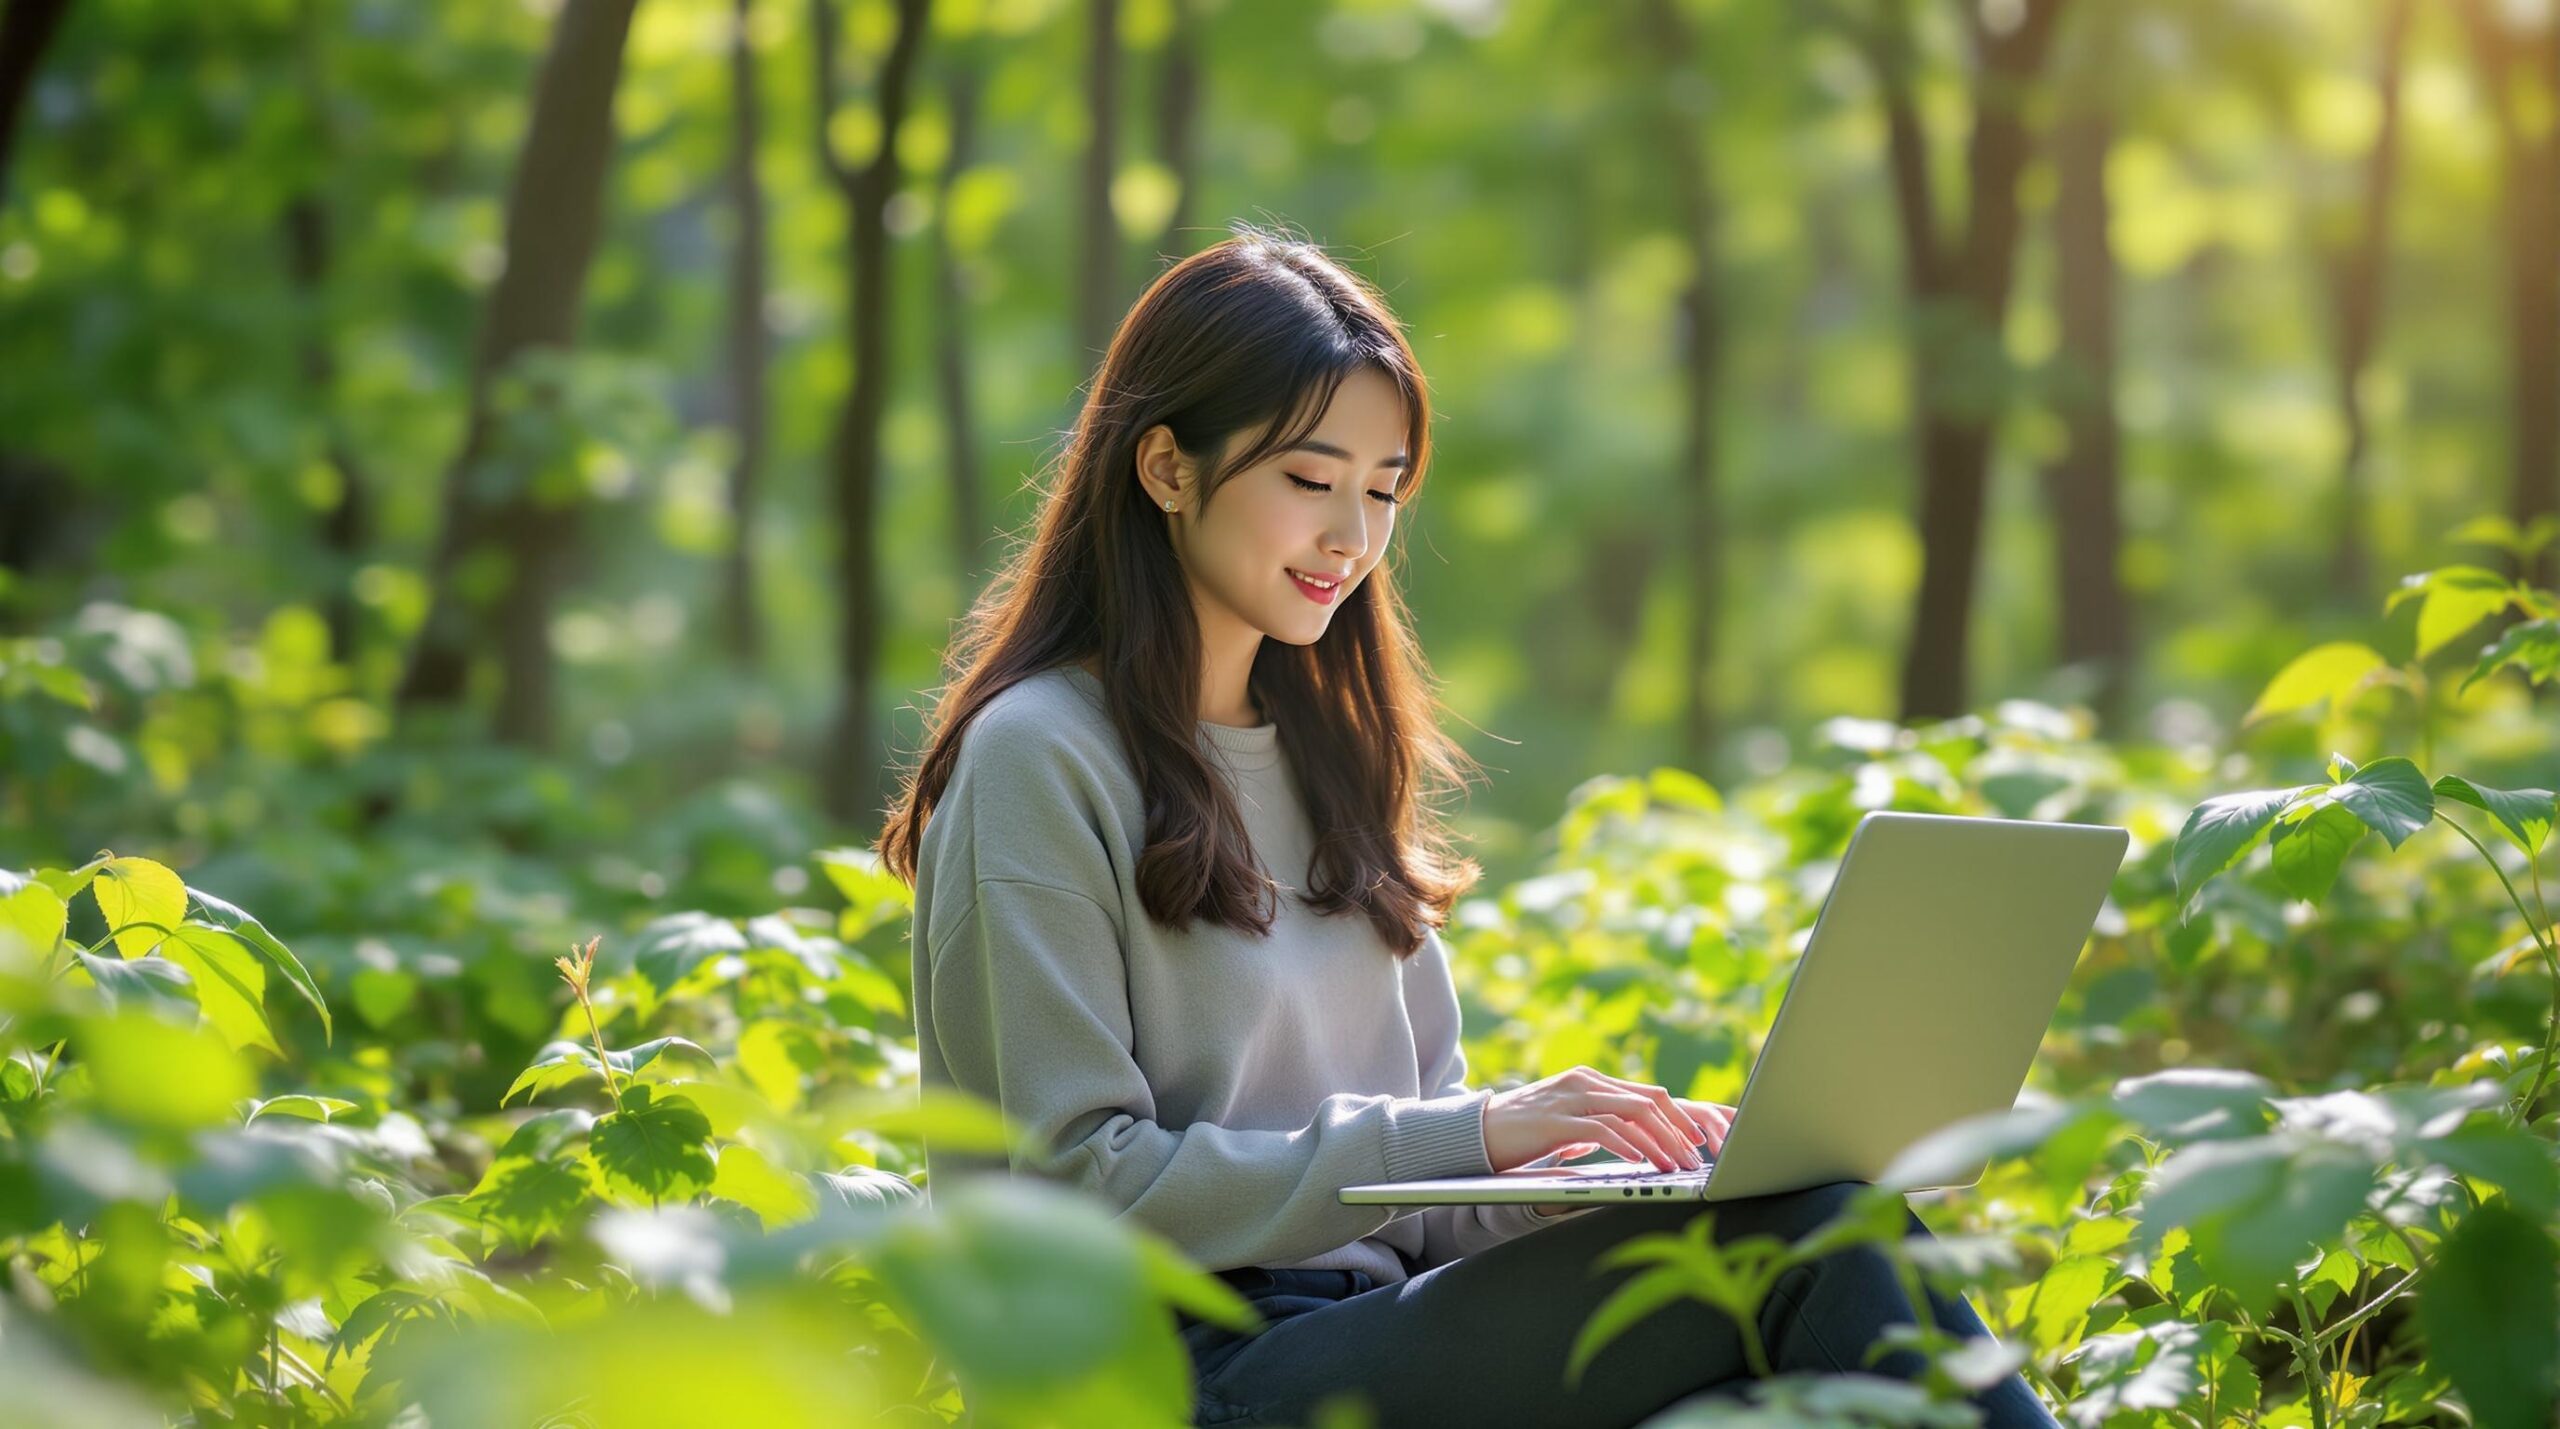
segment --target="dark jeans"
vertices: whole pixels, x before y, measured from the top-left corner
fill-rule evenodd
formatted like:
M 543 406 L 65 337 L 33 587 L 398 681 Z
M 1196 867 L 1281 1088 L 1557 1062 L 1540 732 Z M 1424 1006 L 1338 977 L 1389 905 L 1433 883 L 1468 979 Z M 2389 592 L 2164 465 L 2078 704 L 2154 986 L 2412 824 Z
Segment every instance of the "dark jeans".
M 1860 1183 L 1842 1182 L 1792 1193 L 1724 1202 L 1609 1206 L 1566 1217 L 1501 1244 L 1384 1287 L 1361 1271 L 1243 1269 L 1222 1273 L 1270 1322 L 1252 1337 L 1182 1316 L 1182 1333 L 1199 1378 L 1195 1420 L 1202 1426 L 1307 1424 L 1322 1401 L 1340 1396 L 1366 1399 L 1378 1429 L 1431 1425 L 1631 1426 L 1694 1394 L 1740 1392 L 1749 1374 L 1738 1326 L 1719 1309 L 1684 1297 L 1645 1315 L 1598 1353 L 1575 1388 L 1563 1383 L 1570 1347 L 1593 1311 L 1641 1267 L 1591 1268 L 1606 1249 L 1640 1233 L 1679 1231 L 1696 1213 L 1710 1211 L 1715 1241 L 1770 1234 L 1792 1242 L 1833 1218 Z M 1757 1318 L 1770 1365 L 1776 1373 L 1857 1371 L 1912 1379 L 1926 1367 L 1920 1355 L 1905 1347 L 1868 1366 L 1863 1352 L 1886 1326 L 1916 1319 L 1901 1283 L 1880 1248 L 1860 1244 L 1789 1270 L 1777 1279 Z M 2020 1375 L 2014 1374 L 1975 1397 L 1987 1429 L 2057 1429 L 2057 1422 Z M 1967 1301 L 1928 1289 L 1937 1328 L 1967 1338 L 1989 1334 Z M 1906 1210 L 1910 1235 L 1927 1236 L 1927 1228 Z

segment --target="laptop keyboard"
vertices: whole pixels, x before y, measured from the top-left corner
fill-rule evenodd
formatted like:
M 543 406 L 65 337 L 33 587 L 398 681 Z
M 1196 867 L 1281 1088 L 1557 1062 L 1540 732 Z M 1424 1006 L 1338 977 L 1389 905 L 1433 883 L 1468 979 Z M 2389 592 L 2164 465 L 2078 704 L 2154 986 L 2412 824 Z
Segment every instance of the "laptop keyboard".
M 1694 1171 L 1686 1170 L 1591 1174 L 1581 1178 L 1583 1183 L 1600 1185 L 1683 1184 L 1705 1181 L 1710 1177 L 1716 1163 L 1710 1159 L 1703 1169 Z

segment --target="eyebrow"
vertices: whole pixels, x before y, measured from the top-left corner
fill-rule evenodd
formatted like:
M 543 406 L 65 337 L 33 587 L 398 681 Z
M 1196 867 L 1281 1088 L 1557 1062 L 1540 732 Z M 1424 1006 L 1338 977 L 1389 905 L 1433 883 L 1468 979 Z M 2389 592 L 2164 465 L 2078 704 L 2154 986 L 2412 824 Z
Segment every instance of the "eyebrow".
M 1286 449 L 1287 453 L 1305 451 L 1339 460 L 1352 461 L 1351 453 L 1337 446 L 1319 439 L 1310 438 Z M 1410 468 L 1409 454 L 1400 453 L 1382 460 L 1378 465 L 1382 468 Z

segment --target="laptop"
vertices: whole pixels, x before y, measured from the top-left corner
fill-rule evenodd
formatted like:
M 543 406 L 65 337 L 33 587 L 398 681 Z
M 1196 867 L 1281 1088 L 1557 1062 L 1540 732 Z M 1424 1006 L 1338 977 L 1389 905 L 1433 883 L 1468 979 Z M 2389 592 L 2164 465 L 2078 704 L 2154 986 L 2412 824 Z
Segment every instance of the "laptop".
M 1523 1203 L 1585 1206 L 1652 1199 L 1719 1201 L 1779 1193 L 1844 1180 L 1877 1181 L 1900 1151 L 1959 1118 L 2011 1109 L 2127 850 L 2129 832 L 2108 826 L 1872 810 L 1856 827 L 1717 1155 L 1704 1170 L 1662 1170 L 1622 1159 L 1556 1164 L 1549 1158 L 1492 1175 L 1354 1185 L 1338 1192 L 1345 1204 Z M 1957 1178 L 1914 1190 L 1973 1185 L 1987 1169 L 1988 1157 Z

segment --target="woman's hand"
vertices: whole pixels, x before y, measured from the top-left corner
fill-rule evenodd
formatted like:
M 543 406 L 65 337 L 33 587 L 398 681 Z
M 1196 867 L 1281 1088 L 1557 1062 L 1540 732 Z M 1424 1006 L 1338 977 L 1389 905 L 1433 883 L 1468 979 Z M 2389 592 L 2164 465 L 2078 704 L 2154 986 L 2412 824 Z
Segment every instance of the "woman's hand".
M 1674 1097 L 1658 1086 L 1617 1078 L 1584 1065 L 1492 1096 L 1484 1109 L 1485 1139 L 1490 1164 L 1499 1173 L 1556 1151 L 1560 1160 L 1601 1148 L 1662 1170 L 1695 1169 L 1704 1164 L 1697 1148 L 1703 1142 L 1711 1153 L 1720 1149 L 1732 1113 L 1728 1107 Z
M 1703 1131 L 1702 1138 L 1709 1155 L 1719 1155 L 1736 1109 L 1727 1105 L 1670 1096 L 1669 1102 L 1691 1124 Z M 1567 1142 L 1553 1149 L 1559 1162 L 1606 1148 L 1611 1144 L 1597 1141 Z M 1532 1210 L 1539 1218 L 1552 1218 L 1594 1208 L 1590 1206 L 1535 1205 Z M 1644 1089 L 1642 1084 L 1610 1078 L 1621 1086 Z M 1492 1108 L 1488 1105 L 1488 1150 L 1492 1145 L 1490 1123 Z

